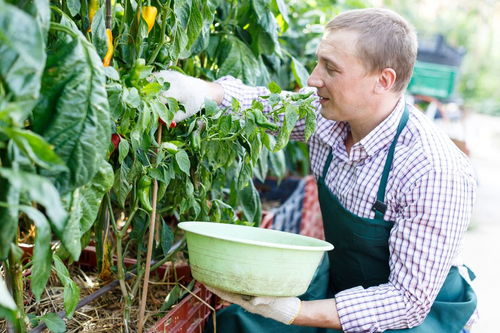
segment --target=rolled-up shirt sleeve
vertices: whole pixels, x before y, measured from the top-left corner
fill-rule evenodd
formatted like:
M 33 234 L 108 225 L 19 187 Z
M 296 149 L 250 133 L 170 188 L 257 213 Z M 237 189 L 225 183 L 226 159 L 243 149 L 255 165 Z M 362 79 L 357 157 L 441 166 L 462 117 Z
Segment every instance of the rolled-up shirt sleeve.
M 389 257 L 390 274 L 388 283 L 366 288 L 360 286 L 341 291 L 335 295 L 338 312 L 343 330 L 347 332 L 378 332 L 390 329 L 399 329 L 410 328 L 421 324 L 427 315 L 446 277 L 461 244 L 462 238 L 470 220 L 476 191 L 476 181 L 471 175 L 455 170 L 430 170 L 406 188 L 401 196 L 400 203 L 401 210 L 390 235 L 389 241 L 390 259 Z

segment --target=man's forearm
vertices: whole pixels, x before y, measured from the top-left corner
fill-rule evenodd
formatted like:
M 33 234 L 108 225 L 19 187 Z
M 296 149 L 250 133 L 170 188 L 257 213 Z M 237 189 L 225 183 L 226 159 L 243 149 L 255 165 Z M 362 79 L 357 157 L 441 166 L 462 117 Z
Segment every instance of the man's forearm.
M 326 300 L 303 301 L 299 313 L 292 324 L 302 326 L 322 327 L 326 328 L 341 329 L 340 320 L 337 311 L 335 299 L 324 299 Z

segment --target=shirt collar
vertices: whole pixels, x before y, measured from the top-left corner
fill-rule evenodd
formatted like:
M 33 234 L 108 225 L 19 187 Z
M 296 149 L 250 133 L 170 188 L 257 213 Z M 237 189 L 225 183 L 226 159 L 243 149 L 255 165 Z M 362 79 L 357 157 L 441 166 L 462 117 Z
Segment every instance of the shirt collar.
M 382 149 L 391 144 L 398 127 L 401 116 L 404 110 L 405 104 L 405 100 L 402 96 L 398 102 L 396 106 L 389 116 L 383 121 L 366 136 L 361 140 L 353 146 L 353 148 L 358 145 L 362 146 L 366 152 L 368 156 L 372 156 L 378 152 Z
M 326 119 L 321 116 L 318 120 L 317 129 L 317 134 L 320 140 L 333 149 L 334 156 L 341 157 L 346 154 L 345 149 L 344 142 L 350 129 L 348 122 L 339 122 L 331 120 Z M 347 157 L 345 155 L 345 160 Z
M 391 143 L 396 132 L 400 117 L 403 112 L 405 104 L 403 96 L 398 102 L 396 106 L 389 116 L 366 136 L 352 147 L 349 158 L 345 149 L 345 140 L 350 130 L 349 123 L 342 121 L 336 122 L 320 117 L 318 124 L 318 135 L 321 140 L 332 148 L 334 155 L 344 160 L 359 161 L 373 155 Z

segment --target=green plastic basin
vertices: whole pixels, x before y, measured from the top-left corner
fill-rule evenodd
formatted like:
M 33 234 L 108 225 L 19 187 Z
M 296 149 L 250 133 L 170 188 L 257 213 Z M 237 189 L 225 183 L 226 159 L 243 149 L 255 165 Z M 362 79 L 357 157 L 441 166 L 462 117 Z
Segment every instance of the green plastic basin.
M 192 274 L 195 279 L 206 285 L 232 292 L 241 294 L 259 296 L 297 296 L 302 294 L 306 291 L 321 260 L 324 252 L 334 249 L 332 244 L 321 240 L 296 234 L 260 228 L 228 224 L 208 222 L 182 222 L 178 226 L 185 231 Z

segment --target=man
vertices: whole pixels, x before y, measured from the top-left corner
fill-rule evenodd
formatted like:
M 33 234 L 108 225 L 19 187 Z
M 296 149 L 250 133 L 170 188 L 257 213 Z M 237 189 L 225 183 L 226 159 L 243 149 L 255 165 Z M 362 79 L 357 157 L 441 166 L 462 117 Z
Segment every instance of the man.
M 318 62 L 307 83 L 317 89 L 317 130 L 309 140 L 311 167 L 318 180 L 319 196 L 324 223 L 326 240 L 334 244 L 335 249 L 329 253 L 329 272 L 325 262 L 319 269 L 311 286 L 302 299 L 291 297 L 286 298 L 258 297 L 250 299 L 218 290 L 213 290 L 223 298 L 259 315 L 250 314 L 239 307 L 229 307 L 218 314 L 218 330 L 225 332 L 312 332 L 341 330 L 348 332 L 404 331 L 409 332 L 460 332 L 471 319 L 476 307 L 476 298 L 468 282 L 468 273 L 459 259 L 462 238 L 470 220 L 476 185 L 469 162 L 464 155 L 417 110 L 405 103 L 404 93 L 411 76 L 417 49 L 415 33 L 405 20 L 393 12 L 381 9 L 366 9 L 344 12 L 328 23 L 317 52 Z M 230 106 L 232 97 L 238 99 L 243 107 L 249 106 L 252 100 L 268 93 L 265 88 L 244 86 L 240 81 L 227 77 L 211 83 L 173 73 L 163 73 L 168 78 L 174 76 L 172 96 L 182 100 L 198 101 L 186 116 L 197 110 L 205 98 L 213 99 L 223 106 Z M 304 123 L 299 121 L 292 134 L 293 139 L 303 139 Z

